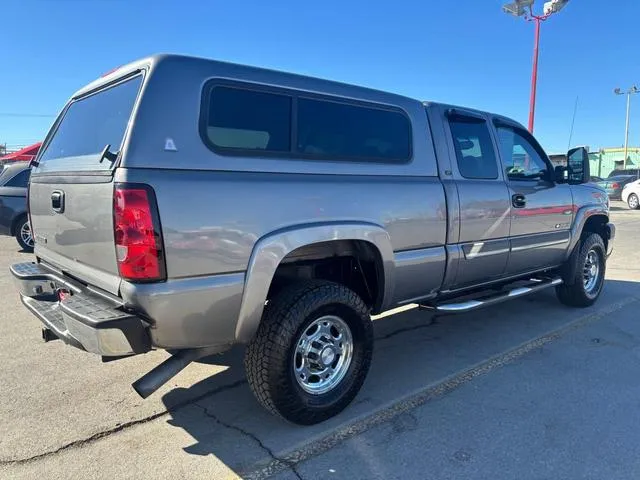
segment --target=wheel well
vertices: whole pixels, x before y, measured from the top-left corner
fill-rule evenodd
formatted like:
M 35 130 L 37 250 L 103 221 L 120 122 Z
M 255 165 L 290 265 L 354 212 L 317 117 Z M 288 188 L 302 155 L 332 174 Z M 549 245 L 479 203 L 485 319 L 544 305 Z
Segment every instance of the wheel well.
M 285 287 L 301 279 L 308 280 L 315 279 L 331 281 L 342 284 L 355 291 L 373 312 L 378 312 L 382 305 L 384 288 L 384 273 L 382 259 L 380 253 L 375 245 L 369 242 L 360 240 L 338 240 L 307 245 L 290 252 L 280 263 L 274 275 L 269 291 L 268 298 L 272 298 Z
M 583 227 L 582 234 L 583 235 L 587 232 L 591 233 L 595 233 L 601 236 L 606 247 L 608 247 L 608 236 L 606 230 L 606 225 L 608 221 L 608 217 L 605 215 L 593 215 L 587 219 Z
M 22 219 L 26 218 L 27 214 L 23 213 L 18 215 L 14 218 L 12 222 L 10 231 L 12 236 L 15 236 L 17 232 L 16 230 L 19 224 Z

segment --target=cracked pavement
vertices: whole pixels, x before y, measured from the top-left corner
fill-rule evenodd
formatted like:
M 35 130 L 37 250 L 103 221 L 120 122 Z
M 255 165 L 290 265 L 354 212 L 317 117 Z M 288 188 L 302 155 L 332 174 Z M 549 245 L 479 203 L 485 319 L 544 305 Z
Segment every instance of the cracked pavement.
M 413 478 L 426 470 L 441 478 L 518 477 L 562 476 L 538 466 L 541 461 L 547 469 L 564 459 L 558 449 L 582 459 L 581 476 L 616 478 L 616 473 L 637 476 L 635 455 L 618 460 L 618 470 L 608 470 L 601 465 L 610 448 L 602 448 L 604 455 L 587 456 L 590 447 L 580 447 L 580 437 L 596 442 L 589 430 L 589 420 L 600 429 L 607 419 L 611 430 L 625 433 L 634 446 L 639 439 L 625 430 L 623 418 L 595 408 L 605 401 L 622 404 L 632 425 L 640 412 L 632 400 L 639 370 L 637 348 L 640 330 L 634 323 L 640 303 L 640 251 L 637 246 L 640 212 L 617 210 L 612 214 L 618 228 L 615 251 L 608 265 L 606 289 L 597 305 L 587 310 L 563 308 L 549 291 L 472 314 L 437 318 L 416 308 L 375 320 L 376 341 L 372 368 L 361 393 L 344 413 L 320 425 L 304 428 L 288 425 L 264 412 L 253 398 L 243 377 L 241 348 L 192 364 L 148 400 L 139 399 L 129 384 L 167 356 L 161 351 L 103 365 L 98 358 L 56 342 L 41 343 L 39 322 L 21 306 L 6 267 L 30 256 L 18 252 L 13 238 L 0 237 L 0 287 L 5 293 L 0 309 L 0 361 L 3 367 L 0 376 L 0 478 L 153 478 L 267 478 Z M 592 370 L 602 387 L 587 388 Z M 613 388 L 607 385 L 609 370 Z M 618 436 L 608 440 L 620 444 Z M 539 456 L 549 455 L 546 464 Z M 593 357 L 595 350 L 605 357 Z

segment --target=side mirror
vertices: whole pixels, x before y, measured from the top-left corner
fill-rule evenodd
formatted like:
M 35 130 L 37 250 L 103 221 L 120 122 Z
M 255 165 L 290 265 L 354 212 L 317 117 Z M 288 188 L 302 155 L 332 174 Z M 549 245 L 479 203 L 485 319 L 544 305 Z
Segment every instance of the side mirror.
M 568 179 L 568 171 L 567 167 L 563 166 L 556 166 L 554 169 L 554 179 L 556 183 L 567 183 Z
M 584 147 L 580 147 L 569 150 L 567 157 L 568 184 L 581 184 L 590 182 L 590 170 L 589 157 L 588 153 Z

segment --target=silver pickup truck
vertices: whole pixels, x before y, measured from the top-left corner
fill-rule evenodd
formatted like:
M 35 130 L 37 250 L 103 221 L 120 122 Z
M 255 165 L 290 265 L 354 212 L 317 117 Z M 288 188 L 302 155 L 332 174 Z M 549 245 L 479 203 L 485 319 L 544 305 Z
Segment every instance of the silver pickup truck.
M 245 367 L 249 383 L 261 405 L 292 422 L 311 425 L 337 414 L 351 402 L 363 384 L 371 361 L 374 342 L 371 315 L 412 303 L 440 313 L 468 312 L 554 286 L 561 303 L 577 307 L 591 306 L 602 291 L 606 263 L 615 233 L 605 192 L 589 183 L 589 160 L 583 148 L 569 151 L 567 167 L 553 167 L 540 145 L 517 121 L 487 112 L 422 101 L 360 87 L 286 73 L 183 56 L 159 55 L 118 68 L 78 91 L 59 114 L 33 164 L 29 195 L 30 220 L 35 240 L 35 262 L 12 265 L 23 304 L 42 321 L 44 340 L 56 339 L 111 360 L 164 348 L 173 355 L 132 384 L 141 397 L 147 397 L 193 360 L 229 349 L 233 344 L 246 344 Z

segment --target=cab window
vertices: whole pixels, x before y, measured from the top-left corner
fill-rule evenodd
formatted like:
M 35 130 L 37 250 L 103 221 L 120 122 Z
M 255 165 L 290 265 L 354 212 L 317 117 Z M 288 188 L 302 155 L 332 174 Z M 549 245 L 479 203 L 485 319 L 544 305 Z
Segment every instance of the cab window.
M 502 159 L 507 177 L 511 180 L 536 180 L 548 178 L 550 173 L 548 165 L 536 147 L 518 130 L 513 128 L 500 126 L 497 129 Z

